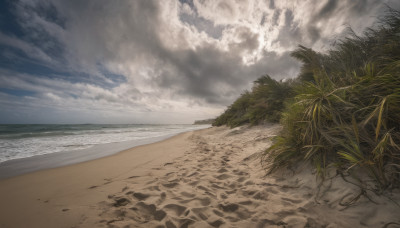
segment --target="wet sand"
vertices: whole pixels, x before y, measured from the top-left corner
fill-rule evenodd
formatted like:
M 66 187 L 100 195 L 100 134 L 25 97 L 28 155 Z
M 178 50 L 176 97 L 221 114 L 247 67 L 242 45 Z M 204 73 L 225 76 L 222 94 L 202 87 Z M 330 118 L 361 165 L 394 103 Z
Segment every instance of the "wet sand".
M 174 135 L 166 135 L 164 136 L 155 137 L 137 140 L 95 145 L 90 148 L 79 150 L 70 151 L 39 155 L 31 157 L 11 160 L 0 163 L 0 180 L 11 177 L 46 169 L 54 168 L 71 165 L 104 157 L 112 155 L 117 153 L 137 146 L 144 145 L 164 140 Z

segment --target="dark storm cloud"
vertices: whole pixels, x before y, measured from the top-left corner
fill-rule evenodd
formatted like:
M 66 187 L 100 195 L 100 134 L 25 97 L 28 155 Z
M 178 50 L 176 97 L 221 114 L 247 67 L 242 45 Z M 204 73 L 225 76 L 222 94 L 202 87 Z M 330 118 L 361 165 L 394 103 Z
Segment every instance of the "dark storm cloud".
M 320 34 L 320 30 L 316 27 L 312 25 L 309 25 L 307 29 L 308 35 L 308 37 L 310 37 L 312 43 L 313 41 L 313 43 L 320 39 L 321 35 Z
M 263 75 L 268 74 L 277 79 L 295 77 L 300 67 L 299 63 L 290 56 L 290 52 L 300 44 L 319 50 L 342 31 L 339 27 L 347 23 L 361 29 L 374 23 L 374 14 L 382 14 L 383 4 L 377 0 L 359 0 L 349 1 L 327 0 L 323 2 L 309 1 L 290 3 L 282 1 L 255 1 L 253 5 L 243 1 L 186 0 L 175 1 L 171 0 L 162 1 L 154 0 L 120 1 L 97 0 L 79 1 L 45 0 L 19 0 L 14 3 L 6 2 L 15 8 L 7 14 L 1 13 L 0 30 L 0 108 L 34 107 L 65 112 L 67 106 L 79 113 L 83 110 L 88 110 L 85 115 L 95 110 L 101 110 L 109 116 L 119 116 L 128 109 L 146 119 L 151 111 L 157 119 L 168 111 L 173 115 L 194 104 L 198 107 L 195 111 L 215 108 L 212 115 L 222 110 L 224 105 L 229 105 L 243 90 L 251 87 L 251 82 Z M 386 0 L 391 4 L 400 4 L 394 0 Z M 209 114 L 203 118 L 213 117 Z
M 354 14 L 362 15 L 366 11 L 370 9 L 379 3 L 377 1 L 365 0 L 354 0 L 356 1 L 351 1 L 350 6 L 350 12 Z
M 274 0 L 270 0 L 269 3 L 269 9 L 275 9 L 275 4 Z
M 257 35 L 252 33 L 246 28 L 238 29 L 238 36 L 241 41 L 231 45 L 229 53 L 219 50 L 213 45 L 205 44 L 195 49 L 183 49 L 173 50 L 168 47 L 159 33 L 163 24 L 158 16 L 160 7 L 157 1 L 147 1 L 132 1 L 128 5 L 120 6 L 107 1 L 102 4 L 94 4 L 90 1 L 78 2 L 60 2 L 65 14 L 70 18 L 67 29 L 71 31 L 71 42 L 66 44 L 75 53 L 67 53 L 79 61 L 77 65 L 95 67 L 97 62 L 115 61 L 119 62 L 130 61 L 139 61 L 148 62 L 156 60 L 158 68 L 162 69 L 158 75 L 151 75 L 157 84 L 160 91 L 171 90 L 177 95 L 206 101 L 207 103 L 228 104 L 237 91 L 236 89 L 246 84 L 262 74 L 260 71 L 257 75 L 247 75 L 248 71 L 239 54 L 245 51 L 251 51 L 258 47 Z M 224 91 L 219 90 L 224 87 Z
M 293 9 L 295 10 L 285 9 L 285 24 L 279 30 L 279 34 L 274 42 L 280 43 L 284 47 L 294 47 L 299 44 L 319 49 L 323 47 L 329 47 L 333 40 L 345 36 L 345 28 L 349 26 L 360 34 L 366 26 L 372 26 L 378 15 L 383 14 L 383 10 L 386 6 L 382 2 L 375 0 L 359 0 L 349 1 L 327 0 L 321 5 L 312 6 L 307 9 Z M 399 8 L 399 4 L 389 0 L 386 2 L 388 6 Z M 276 19 L 278 16 L 279 9 L 275 9 L 275 14 L 271 22 L 277 26 Z M 301 17 L 297 19 L 293 18 L 295 11 L 301 11 Z M 331 32 L 341 30 L 341 32 Z M 301 20 L 308 21 L 305 23 Z
M 279 22 L 279 18 L 281 13 L 281 10 L 279 9 L 275 9 L 273 15 L 272 20 L 272 24 L 276 26 L 277 26 Z
M 240 40 L 240 42 L 230 44 L 229 47 L 232 52 L 238 55 L 242 54 L 245 51 L 252 51 L 258 47 L 259 46 L 258 35 L 254 33 L 251 32 L 249 28 L 243 27 L 241 27 L 236 29 L 236 31 L 237 35 Z
M 195 8 L 193 1 L 194 0 L 179 0 L 179 2 L 183 4 L 188 4 L 192 9 L 196 9 Z
M 345 7 L 345 11 L 339 12 L 335 12 L 337 11 L 339 7 L 341 2 L 337 0 L 328 0 L 320 10 L 316 12 L 312 19 L 311 23 L 315 23 L 321 20 L 327 20 L 338 15 L 335 15 L 338 13 L 345 17 L 347 17 L 351 20 L 352 18 L 357 17 L 366 13 L 366 11 L 373 9 L 380 4 L 382 4 L 378 1 L 374 0 L 358 0 L 346 1 L 344 7 Z
M 258 47 L 258 43 L 257 36 L 246 29 L 240 29 L 239 36 L 242 42 L 233 44 L 230 48 L 235 50 L 229 53 L 216 49 L 214 45 L 207 44 L 193 50 L 189 49 L 186 50 L 172 51 L 165 49 L 160 57 L 165 64 L 165 68 L 171 70 L 166 70 L 157 78 L 157 82 L 160 88 L 165 88 L 172 89 L 180 95 L 203 99 L 209 103 L 222 104 L 227 105 L 237 94 L 237 88 L 247 84 L 262 74 L 262 72 L 251 72 L 250 67 L 244 65 L 240 55 L 243 51 L 252 50 Z
M 154 1 L 135 1 L 129 7 L 117 7 L 109 2 L 95 10 L 88 10 L 88 3 L 69 4 L 70 12 L 76 20 L 83 20 L 82 16 L 86 18 L 85 24 L 75 24 L 70 28 L 80 35 L 74 39 L 87 35 L 97 39 L 80 42 L 77 46 L 83 53 L 83 60 L 97 62 L 101 56 L 104 61 L 114 61 L 135 60 L 140 56 L 145 63 L 147 59 L 156 59 L 157 65 L 161 70 L 157 75 L 152 76 L 159 90 L 171 90 L 177 95 L 197 100 L 203 100 L 208 103 L 227 105 L 236 95 L 237 89 L 263 75 L 266 69 L 271 68 L 271 72 L 280 75 L 285 74 L 287 67 L 279 64 L 274 66 L 262 65 L 258 66 L 256 71 L 243 64 L 241 54 L 247 51 L 252 51 L 259 46 L 258 36 L 245 27 L 236 29 L 240 42 L 230 44 L 230 53 L 218 49 L 213 45 L 206 43 L 194 49 L 171 49 L 162 42 L 162 38 L 158 32 L 163 23 L 157 16 L 159 12 L 159 5 Z M 103 25 L 103 21 L 95 21 L 101 18 L 113 24 L 117 23 L 121 27 L 118 34 L 104 34 L 104 30 L 99 28 Z M 291 12 L 287 12 L 286 17 L 289 21 L 293 20 Z M 119 12 L 118 16 L 111 13 L 115 11 Z M 84 28 L 93 28 L 84 32 Z M 282 66 L 282 69 L 276 69 L 276 66 Z M 135 18 L 130 17 L 133 11 Z M 91 57 L 86 56 L 89 52 Z
M 298 22 L 295 22 L 294 19 L 293 13 L 290 9 L 286 9 L 285 12 L 284 25 L 280 28 L 278 37 L 272 42 L 277 43 L 278 43 L 283 47 L 287 48 L 290 47 L 294 47 L 301 42 L 303 34 L 302 34 L 301 30 L 298 26 Z M 277 11 L 276 9 L 275 12 Z
M 83 50 L 78 54 L 89 55 L 93 54 L 96 61 L 106 58 L 123 58 L 127 55 L 132 58 L 136 53 L 146 53 L 157 52 L 161 45 L 160 38 L 157 33 L 160 28 L 161 23 L 159 18 L 160 12 L 159 4 L 155 1 L 134 1 L 123 4 L 114 4 L 114 2 L 106 1 L 98 2 L 100 1 L 61 1 L 60 7 L 66 8 L 70 19 L 69 31 L 72 36 L 72 41 L 71 46 L 77 45 L 78 49 L 73 51 L 78 51 Z M 91 56 L 83 56 L 88 59 Z
M 292 10 L 288 9 L 285 12 L 285 26 L 289 27 L 292 26 L 293 21 L 294 17 Z
M 181 95 L 203 98 L 208 102 L 225 104 L 230 101 L 235 92 L 232 88 L 236 88 L 248 82 L 245 74 L 245 70 L 240 58 L 236 56 L 225 56 L 227 54 L 217 50 L 212 46 L 205 46 L 195 50 L 187 50 L 171 53 L 168 60 L 171 65 L 176 71 L 172 74 L 167 72 L 159 78 L 159 86 L 165 88 L 172 88 Z M 223 92 L 222 88 L 231 88 L 228 90 Z
M 286 70 L 288 65 L 293 65 L 294 61 L 290 59 L 288 53 L 278 56 L 272 51 L 267 53 L 263 58 L 268 64 L 256 64 L 256 70 L 252 73 L 251 66 L 243 64 L 241 55 L 256 49 L 259 45 L 258 36 L 245 27 L 236 29 L 240 42 L 229 43 L 229 53 L 218 49 L 214 45 L 205 43 L 195 49 L 188 48 L 172 49 L 168 47 L 168 43 L 163 41 L 160 32 L 165 24 L 159 16 L 161 13 L 160 2 L 147 0 L 129 2 L 125 4 L 117 4 L 107 1 L 98 2 L 90 1 L 59 1 L 49 5 L 47 10 L 54 9 L 59 11 L 63 18 L 68 18 L 68 21 L 63 23 L 70 35 L 65 45 L 70 51 L 65 56 L 76 58 L 77 63 L 71 60 L 73 66 L 79 65 L 82 69 L 93 68 L 98 68 L 97 63 L 135 61 L 149 62 L 154 61 L 162 68 L 158 75 L 150 76 L 154 78 L 159 90 L 172 90 L 177 94 L 195 99 L 200 98 L 207 102 L 225 104 L 237 88 L 261 75 L 265 71 L 272 75 L 283 75 L 288 74 Z M 302 41 L 303 37 L 307 36 L 314 42 L 321 38 L 320 30 L 311 24 L 302 32 L 294 18 L 293 10 L 284 9 L 284 23 L 275 42 L 285 47 L 294 47 Z M 198 16 L 195 11 L 195 15 L 182 14 L 180 19 L 184 22 L 194 25 L 199 31 L 206 31 L 211 37 L 218 38 L 222 36 L 223 26 L 214 27 L 212 22 Z M 330 16 L 338 5 L 336 0 L 328 0 L 315 17 L 319 19 Z M 220 2 L 217 7 L 231 15 L 233 14 L 232 6 L 224 2 Z M 273 24 L 278 25 L 282 9 L 275 9 L 272 19 Z M 221 93 L 216 85 L 224 87 L 226 96 L 217 96 Z M 268 2 L 270 8 L 276 8 L 275 2 L 272 0 Z M 192 1 L 183 1 L 193 9 L 194 5 Z M 43 6 L 37 8 L 38 14 L 43 14 Z M 39 28 L 36 24 L 27 23 L 28 26 Z M 354 3 L 354 8 L 359 4 Z
M 260 24 L 262 26 L 265 24 L 267 15 L 266 13 L 263 13 L 263 15 L 261 19 Z
M 326 18 L 331 16 L 331 15 L 335 10 L 338 5 L 338 0 L 328 0 L 328 1 L 314 18 L 314 20 L 320 20 L 322 18 Z
M 159 87 L 172 88 L 181 94 L 187 96 L 200 97 L 211 103 L 230 104 L 232 97 L 238 97 L 238 90 L 235 88 L 244 88 L 242 86 L 250 83 L 263 75 L 268 74 L 278 79 L 282 79 L 288 77 L 294 77 L 300 65 L 294 59 L 290 57 L 290 53 L 284 53 L 280 56 L 275 52 L 265 52 L 263 58 L 255 64 L 247 66 L 243 64 L 241 58 L 217 50 L 211 46 L 206 46 L 194 51 L 189 50 L 172 53 L 174 57 L 169 59 L 172 65 L 178 69 L 179 74 L 172 74 L 166 70 L 163 75 L 158 79 Z M 225 88 L 231 88 L 226 91 Z

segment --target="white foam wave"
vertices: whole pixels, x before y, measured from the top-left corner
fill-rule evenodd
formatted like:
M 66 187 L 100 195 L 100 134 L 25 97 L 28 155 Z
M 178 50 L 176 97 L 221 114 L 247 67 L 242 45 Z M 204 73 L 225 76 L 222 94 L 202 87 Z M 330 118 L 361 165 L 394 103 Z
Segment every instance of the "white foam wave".
M 85 130 L 70 132 L 67 134 L 51 134 L 51 132 L 46 132 L 46 136 L 41 135 L 40 137 L 4 138 L 0 138 L 0 163 L 9 160 L 29 157 L 33 156 L 67 151 L 87 149 L 95 145 L 131 141 L 149 138 L 164 136 L 207 127 L 203 125 L 198 126 L 194 125 L 147 125 L 145 126 L 139 126 L 119 128 L 106 128 L 95 130 Z

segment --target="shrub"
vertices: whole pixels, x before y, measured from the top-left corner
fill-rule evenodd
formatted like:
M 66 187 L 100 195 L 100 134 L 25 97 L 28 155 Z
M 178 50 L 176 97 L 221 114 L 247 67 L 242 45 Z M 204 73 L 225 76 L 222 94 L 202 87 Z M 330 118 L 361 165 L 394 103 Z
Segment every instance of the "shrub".
M 294 82 L 293 80 L 281 81 L 280 82 L 273 79 L 269 76 L 265 75 L 256 80 L 252 89 L 251 92 L 246 91 L 231 105 L 227 109 L 227 110 L 214 121 L 213 126 L 227 125 L 231 127 L 235 127 L 240 125 L 247 124 L 256 125 L 267 121 L 272 122 L 278 122 L 282 112 L 286 98 L 293 96 L 292 85 Z
M 264 158 L 270 172 L 278 168 L 303 159 L 312 161 L 321 177 L 325 174 L 326 167 L 333 165 L 337 166 L 340 170 L 350 172 L 356 168 L 364 170 L 375 180 L 377 189 L 381 190 L 391 186 L 398 187 L 400 183 L 400 46 L 400 12 L 389 9 L 389 15 L 382 19 L 377 28 L 369 28 L 361 38 L 353 33 L 346 38 L 339 41 L 336 46 L 326 54 L 318 53 L 308 48 L 301 46 L 291 54 L 303 63 L 299 78 L 300 82 L 293 89 L 295 97 L 287 99 L 281 121 L 283 128 L 281 135 L 277 138 L 273 146 L 266 150 Z

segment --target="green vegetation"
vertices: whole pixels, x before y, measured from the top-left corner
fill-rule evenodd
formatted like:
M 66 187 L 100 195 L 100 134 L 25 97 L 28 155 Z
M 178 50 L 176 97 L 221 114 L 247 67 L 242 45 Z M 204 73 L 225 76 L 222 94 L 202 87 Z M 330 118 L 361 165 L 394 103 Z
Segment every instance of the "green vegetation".
M 257 81 L 251 93 L 245 93 L 216 120 L 215 125 L 225 124 L 235 126 L 245 123 L 255 124 L 265 120 L 275 121 L 280 118 L 283 129 L 280 135 L 275 140 L 273 146 L 266 150 L 264 157 L 264 164 L 270 164 L 267 168 L 271 172 L 279 168 L 304 160 L 312 161 L 320 177 L 324 177 L 327 166 L 336 166 L 339 172 L 355 175 L 364 173 L 373 178 L 377 191 L 392 187 L 400 187 L 400 12 L 389 9 L 388 15 L 374 28 L 368 29 L 363 36 L 358 36 L 352 32 L 348 37 L 337 42 L 333 49 L 324 54 L 302 46 L 293 52 L 292 56 L 303 63 L 300 74 L 296 80 L 289 83 L 277 82 L 266 76 L 266 87 Z M 283 91 L 288 95 L 282 96 L 278 94 Z M 262 91 L 256 97 L 257 89 Z
M 229 125 L 230 127 L 234 127 L 245 124 L 249 124 L 254 125 L 263 123 L 267 121 L 272 122 L 278 122 L 281 116 L 281 113 L 283 109 L 285 100 L 293 95 L 293 88 L 292 84 L 295 83 L 291 80 L 278 82 L 267 75 L 261 77 L 255 81 L 251 92 L 246 91 L 220 116 L 214 121 L 213 126 Z
M 210 124 L 211 124 L 216 120 L 212 119 L 206 119 L 204 120 L 196 120 L 194 123 L 194 125 Z

